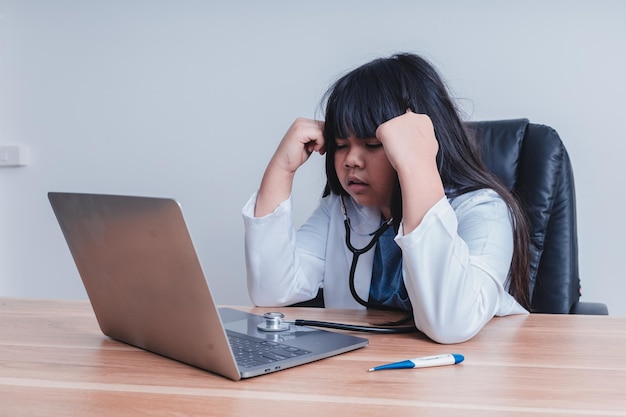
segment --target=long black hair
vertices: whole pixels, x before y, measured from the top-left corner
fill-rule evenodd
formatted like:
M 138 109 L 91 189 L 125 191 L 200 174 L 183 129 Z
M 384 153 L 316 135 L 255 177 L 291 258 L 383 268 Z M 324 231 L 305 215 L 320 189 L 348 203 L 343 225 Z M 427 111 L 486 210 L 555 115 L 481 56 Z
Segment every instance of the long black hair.
M 523 307 L 530 308 L 529 293 L 529 235 L 526 217 L 515 197 L 483 164 L 477 143 L 461 121 L 458 110 L 437 70 L 425 58 L 412 54 L 404 53 L 385 58 L 380 58 L 363 65 L 343 76 L 334 83 L 324 97 L 326 103 L 324 133 L 326 148 L 326 158 L 325 163 L 327 182 L 324 194 L 348 195 L 340 184 L 335 168 L 336 138 L 348 138 L 351 134 L 363 139 L 376 137 L 376 130 L 381 124 L 410 110 L 414 112 L 428 115 L 432 121 L 439 148 L 436 158 L 439 173 L 448 196 L 453 197 L 478 189 L 489 188 L 495 190 L 508 205 L 514 228 L 514 252 L 509 274 L 509 291 Z M 391 204 L 391 213 L 397 231 L 402 217 L 402 195 L 397 174 Z

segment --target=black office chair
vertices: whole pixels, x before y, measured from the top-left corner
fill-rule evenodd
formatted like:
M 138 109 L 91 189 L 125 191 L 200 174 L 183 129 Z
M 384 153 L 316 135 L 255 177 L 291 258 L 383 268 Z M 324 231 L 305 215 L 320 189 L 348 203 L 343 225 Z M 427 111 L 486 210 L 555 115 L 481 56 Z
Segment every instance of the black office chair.
M 482 150 L 482 157 L 488 168 L 503 181 L 507 187 L 515 192 L 526 210 L 530 226 L 531 241 L 530 288 L 532 312 L 543 313 L 608 314 L 607 306 L 601 303 L 579 302 L 581 289 L 579 275 L 575 191 L 573 174 L 568 154 L 556 131 L 548 126 L 529 123 L 527 119 L 468 122 L 467 127 L 475 136 Z M 315 299 L 297 304 L 297 306 L 324 307 L 323 292 L 321 289 Z
M 572 169 L 568 154 L 556 131 L 548 126 L 530 123 L 527 119 L 471 122 L 466 125 L 475 135 L 482 149 L 482 157 L 487 166 L 518 196 L 526 211 L 530 226 L 531 240 L 531 280 L 530 289 L 533 312 L 544 313 L 608 314 L 607 306 L 601 303 L 580 302 L 580 280 L 579 276 L 575 189 Z

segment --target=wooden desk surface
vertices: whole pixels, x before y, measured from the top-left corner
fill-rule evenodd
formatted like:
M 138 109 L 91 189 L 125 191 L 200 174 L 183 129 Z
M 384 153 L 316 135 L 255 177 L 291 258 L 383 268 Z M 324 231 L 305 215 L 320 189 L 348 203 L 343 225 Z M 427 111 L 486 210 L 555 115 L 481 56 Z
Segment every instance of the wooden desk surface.
M 456 416 L 626 416 L 626 317 L 547 315 L 514 316 L 494 319 L 471 341 L 456 345 L 439 345 L 420 335 L 367 335 L 371 345 L 353 352 L 276 373 L 237 382 L 110 340 L 100 332 L 90 305 L 84 301 L 61 301 L 0 298 L 0 416 L 187 416 L 191 415 L 282 416 Z M 441 353 L 463 353 L 467 359 L 460 365 L 414 370 L 367 372 L 374 365 L 413 357 Z M 381 319 L 383 313 L 311 309 L 281 309 L 290 318 L 306 318 L 358 323 Z M 268 309 L 244 308 L 260 314 Z

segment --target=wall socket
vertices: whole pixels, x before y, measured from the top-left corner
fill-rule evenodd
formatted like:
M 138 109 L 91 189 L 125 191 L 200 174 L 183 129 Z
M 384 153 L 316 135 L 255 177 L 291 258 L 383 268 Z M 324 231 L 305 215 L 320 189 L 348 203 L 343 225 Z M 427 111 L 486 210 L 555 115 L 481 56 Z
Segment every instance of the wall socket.
M 26 146 L 17 144 L 15 145 L 0 145 L 0 167 L 18 167 L 27 165 L 28 161 L 28 150 Z

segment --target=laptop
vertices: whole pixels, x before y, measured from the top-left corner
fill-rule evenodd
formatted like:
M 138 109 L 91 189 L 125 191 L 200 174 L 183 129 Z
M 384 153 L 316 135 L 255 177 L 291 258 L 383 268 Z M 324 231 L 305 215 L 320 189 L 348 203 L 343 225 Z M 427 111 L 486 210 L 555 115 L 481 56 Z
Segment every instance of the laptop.
M 229 308 L 217 308 L 209 288 L 178 202 L 168 198 L 49 192 L 48 197 L 78 270 L 102 332 L 111 338 L 234 380 L 262 375 L 319 360 L 366 346 L 368 339 L 347 334 L 290 324 L 285 331 L 265 331 L 261 328 L 266 321 L 264 317 Z

